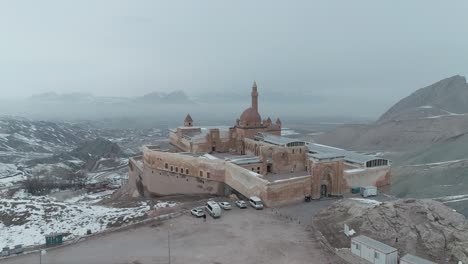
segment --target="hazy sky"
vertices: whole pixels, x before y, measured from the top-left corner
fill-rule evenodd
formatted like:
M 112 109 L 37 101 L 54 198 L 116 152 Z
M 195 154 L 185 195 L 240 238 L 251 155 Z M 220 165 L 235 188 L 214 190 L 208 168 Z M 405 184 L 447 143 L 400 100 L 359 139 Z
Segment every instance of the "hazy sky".
M 336 105 L 342 100 L 353 100 L 360 105 L 370 100 L 369 107 L 387 107 L 416 89 L 456 74 L 468 75 L 468 1 L 393 0 L 387 1 L 364 0 L 318 1 L 259 1 L 192 1 L 86 0 L 0 1 L 0 88 L 2 97 L 23 97 L 42 92 L 87 92 L 99 95 L 126 96 L 139 95 L 153 91 L 181 89 L 192 95 L 216 89 L 221 90 L 248 89 L 255 78 L 262 92 L 282 89 L 299 91 L 328 98 Z

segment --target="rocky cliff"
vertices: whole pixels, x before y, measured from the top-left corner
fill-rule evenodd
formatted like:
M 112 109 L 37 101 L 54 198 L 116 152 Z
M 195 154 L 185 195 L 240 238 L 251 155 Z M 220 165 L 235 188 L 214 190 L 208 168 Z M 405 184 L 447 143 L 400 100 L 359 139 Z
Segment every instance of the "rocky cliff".
M 365 235 L 394 247 L 398 248 L 400 256 L 409 253 L 441 263 L 453 263 L 457 260 L 468 262 L 468 222 L 465 217 L 439 202 L 427 199 L 420 200 L 412 199 L 406 199 L 389 202 L 380 203 L 362 199 L 358 200 L 345 199 L 335 203 L 318 214 L 313 221 L 334 248 L 344 248 L 350 246 L 350 239 L 343 234 L 343 225 L 347 224 L 359 234 Z

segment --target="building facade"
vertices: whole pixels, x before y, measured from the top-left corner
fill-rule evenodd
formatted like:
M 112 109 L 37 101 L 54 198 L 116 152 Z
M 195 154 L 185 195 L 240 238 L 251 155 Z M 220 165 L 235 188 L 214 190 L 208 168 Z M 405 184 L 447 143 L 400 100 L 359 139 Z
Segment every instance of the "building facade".
M 183 122 L 183 126 L 170 130 L 171 150 L 161 150 L 156 146 L 145 146 L 143 156 L 130 158 L 129 173 L 129 183 L 135 187 L 140 195 L 197 194 L 204 193 L 224 195 L 231 193 L 247 197 L 255 195 L 260 197 L 268 207 L 301 200 L 307 195 L 315 199 L 330 196 L 339 196 L 348 191 L 353 186 L 364 186 L 373 185 L 378 187 L 390 184 L 390 162 L 386 160 L 345 150 L 281 136 L 282 124 L 278 117 L 274 123 L 270 117 L 262 119 L 258 109 L 258 91 L 255 81 L 251 93 L 251 106 L 244 110 L 232 127 L 198 127 L 189 113 Z

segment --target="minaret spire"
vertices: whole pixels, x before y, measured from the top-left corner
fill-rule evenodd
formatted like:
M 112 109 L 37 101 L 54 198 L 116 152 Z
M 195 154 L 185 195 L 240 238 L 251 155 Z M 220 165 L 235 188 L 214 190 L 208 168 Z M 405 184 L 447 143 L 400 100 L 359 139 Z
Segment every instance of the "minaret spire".
M 258 97 L 257 86 L 256 81 L 254 81 L 252 87 L 251 98 L 252 96 L 252 103 L 251 107 L 256 111 L 258 112 Z

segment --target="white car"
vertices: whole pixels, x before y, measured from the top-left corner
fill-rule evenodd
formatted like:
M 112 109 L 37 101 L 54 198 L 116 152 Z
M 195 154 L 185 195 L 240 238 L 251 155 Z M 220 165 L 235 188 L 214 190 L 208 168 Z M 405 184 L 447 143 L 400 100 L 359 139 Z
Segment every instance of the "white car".
M 240 200 L 239 200 L 235 202 L 236 206 L 242 209 L 248 208 L 247 207 L 247 206 L 245 202 L 246 201 Z
M 194 208 L 191 210 L 191 214 L 197 217 L 201 217 L 205 215 L 205 212 L 202 207 L 196 207 L 198 208 Z
M 229 202 L 220 202 L 218 203 L 221 208 L 225 210 L 230 210 L 231 208 L 231 206 Z

